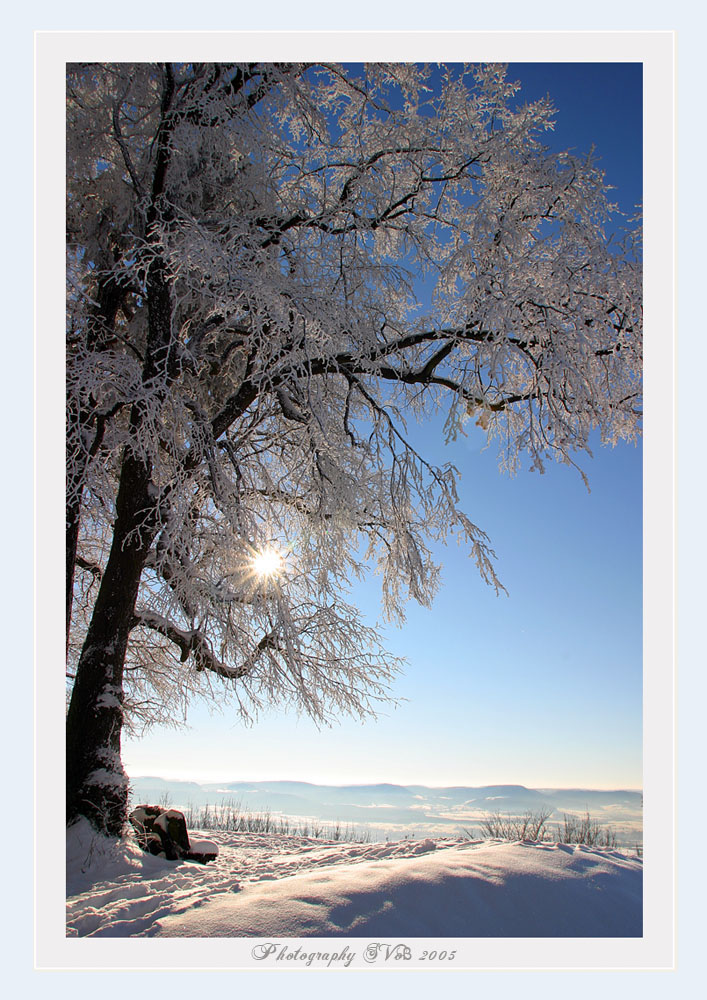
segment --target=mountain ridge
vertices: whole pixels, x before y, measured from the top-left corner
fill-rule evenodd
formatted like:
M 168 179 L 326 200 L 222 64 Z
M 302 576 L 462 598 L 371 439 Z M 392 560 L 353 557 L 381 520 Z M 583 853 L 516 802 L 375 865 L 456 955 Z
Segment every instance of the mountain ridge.
M 350 824 L 370 829 L 380 835 L 460 835 L 493 814 L 518 815 L 543 809 L 549 810 L 551 824 L 562 823 L 565 814 L 583 815 L 587 811 L 602 825 L 612 825 L 623 837 L 639 837 L 642 829 L 642 792 L 624 789 L 535 789 L 516 784 L 434 786 L 385 783 L 326 785 L 288 780 L 208 782 L 204 783 L 163 779 L 152 776 L 136 776 L 130 780 L 132 804 L 166 801 L 174 807 L 199 813 L 207 804 L 210 808 L 235 807 L 239 813 L 263 813 L 300 820 Z

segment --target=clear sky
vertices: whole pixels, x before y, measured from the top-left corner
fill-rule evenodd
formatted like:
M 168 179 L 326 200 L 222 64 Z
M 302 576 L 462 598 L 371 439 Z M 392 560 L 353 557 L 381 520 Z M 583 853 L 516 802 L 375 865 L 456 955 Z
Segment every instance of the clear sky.
M 642 695 L 642 468 L 640 447 L 599 448 L 579 462 L 590 478 L 589 494 L 576 470 L 552 465 L 544 476 L 524 470 L 513 478 L 501 474 L 479 430 L 445 447 L 439 428 L 430 422 L 413 433 L 427 459 L 456 464 L 461 473 L 461 508 L 489 535 L 497 556 L 497 571 L 509 594 L 498 596 L 483 583 L 465 551 L 453 544 L 437 553 L 443 565 L 443 585 L 431 611 L 410 604 L 407 623 L 400 629 L 387 628 L 388 648 L 408 661 L 392 692 L 401 704 L 385 709 L 377 721 L 362 724 L 348 720 L 319 731 L 311 721 L 274 709 L 246 728 L 230 709 L 215 715 L 199 704 L 191 709 L 188 730 L 154 729 L 140 741 L 124 739 L 124 762 L 128 773 L 199 780 L 304 780 L 334 784 L 380 782 L 471 785 L 515 782 L 534 787 L 641 787 Z M 547 143 L 584 153 L 594 144 L 619 206 L 629 213 L 641 199 L 641 64 L 555 64 L 512 64 L 508 75 L 523 82 L 520 101 L 550 95 L 558 110 L 557 125 Z M 379 615 L 380 589 L 374 577 L 352 590 L 353 599 L 373 622 Z

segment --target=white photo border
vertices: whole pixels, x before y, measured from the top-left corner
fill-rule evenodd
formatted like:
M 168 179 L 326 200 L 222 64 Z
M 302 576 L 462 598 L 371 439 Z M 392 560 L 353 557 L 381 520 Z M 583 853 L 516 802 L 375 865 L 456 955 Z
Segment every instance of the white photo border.
M 57 661 L 64 651 L 63 594 L 64 440 L 64 227 L 65 65 L 77 61 L 307 60 L 368 61 L 642 62 L 644 77 L 645 343 L 644 529 L 644 935 L 639 939 L 453 938 L 459 956 L 452 970 L 654 970 L 675 968 L 675 347 L 675 35 L 668 31 L 425 32 L 407 32 L 36 32 L 35 37 L 35 554 L 35 730 L 35 968 L 40 969 L 272 969 L 251 956 L 260 939 L 78 939 L 65 937 L 63 726 L 64 678 Z M 348 971 L 371 969 L 363 959 L 366 939 L 287 939 L 288 944 L 318 951 L 341 950 L 345 940 L 358 957 Z M 435 939 L 407 941 L 415 952 L 446 944 Z M 404 972 L 419 967 L 404 962 Z

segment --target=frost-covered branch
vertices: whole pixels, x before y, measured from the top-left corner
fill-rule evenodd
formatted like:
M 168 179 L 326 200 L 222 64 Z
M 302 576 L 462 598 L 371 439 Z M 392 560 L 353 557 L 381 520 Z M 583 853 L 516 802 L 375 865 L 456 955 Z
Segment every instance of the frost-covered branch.
M 159 614 L 146 610 L 137 610 L 132 620 L 132 628 L 139 626 L 154 630 L 179 647 L 181 663 L 192 657 L 196 670 L 208 670 L 225 679 L 234 680 L 244 676 L 248 671 L 248 667 L 231 668 L 220 662 L 214 654 L 207 639 L 197 630 L 182 630 Z M 261 647 L 260 642 L 255 650 L 259 652 Z
M 484 581 L 500 590 L 490 540 L 459 506 L 456 470 L 421 455 L 407 424 L 441 414 L 450 438 L 473 420 L 497 443 L 501 467 L 575 461 L 597 430 L 603 441 L 635 440 L 641 432 L 642 338 L 640 220 L 625 220 L 625 242 L 605 235 L 619 224 L 604 177 L 591 157 L 549 153 L 541 141 L 556 115 L 548 99 L 521 106 L 503 67 L 386 65 L 268 64 L 72 65 L 67 92 L 67 607 L 69 663 L 76 676 L 75 745 L 83 754 L 80 721 L 94 710 L 81 678 L 106 672 L 140 722 L 184 714 L 188 698 L 220 681 L 246 717 L 271 701 L 286 701 L 322 722 L 341 711 L 366 715 L 384 699 L 398 664 L 344 599 L 351 581 L 378 570 L 385 616 L 401 622 L 409 598 L 429 605 L 441 578 L 433 546 L 454 537 L 466 547 Z M 274 581 L 257 575 L 258 556 L 275 550 L 283 562 Z

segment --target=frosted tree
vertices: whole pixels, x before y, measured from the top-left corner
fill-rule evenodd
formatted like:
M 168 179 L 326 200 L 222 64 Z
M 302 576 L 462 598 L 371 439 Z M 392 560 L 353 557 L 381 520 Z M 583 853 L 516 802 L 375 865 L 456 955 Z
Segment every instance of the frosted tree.
M 128 788 L 119 753 L 122 727 L 179 718 L 189 695 L 231 696 L 246 717 L 266 703 L 290 703 L 321 722 L 339 713 L 374 714 L 398 665 L 347 601 L 347 584 L 373 562 L 381 574 L 384 611 L 400 621 L 408 598 L 428 605 L 439 582 L 429 543 L 452 536 L 466 544 L 484 581 L 498 587 L 487 537 L 458 506 L 455 468 L 430 463 L 408 440 L 404 418 L 443 410 L 450 437 L 471 418 L 497 440 L 502 465 L 513 470 L 525 453 L 539 470 L 548 459 L 571 463 L 596 428 L 606 443 L 640 434 L 641 322 L 639 227 L 628 220 L 623 243 L 605 234 L 613 210 L 603 176 L 592 159 L 548 152 L 541 142 L 555 115 L 549 100 L 524 105 L 501 67 L 268 64 L 71 65 L 67 85 L 67 643 L 70 698 L 67 719 L 67 816 L 86 815 L 97 828 L 117 834 L 124 820 Z

